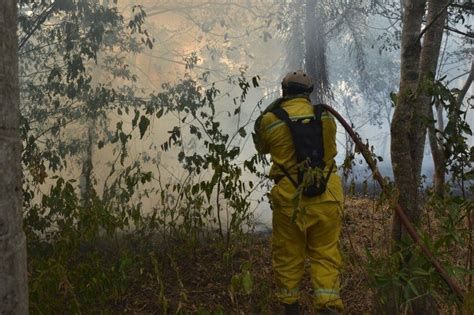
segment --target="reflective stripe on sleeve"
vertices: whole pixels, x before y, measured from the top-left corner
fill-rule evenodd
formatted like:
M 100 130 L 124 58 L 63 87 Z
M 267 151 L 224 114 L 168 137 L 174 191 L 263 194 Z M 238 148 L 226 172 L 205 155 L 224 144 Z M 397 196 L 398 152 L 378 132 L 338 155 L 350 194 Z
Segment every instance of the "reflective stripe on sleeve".
M 294 296 L 299 294 L 299 288 L 297 287 L 295 288 L 290 290 L 286 288 L 280 288 L 278 289 L 279 293 L 285 295 L 290 296 Z
M 334 117 L 330 114 L 326 112 L 323 112 L 321 115 L 321 119 L 334 119 Z
M 284 122 L 280 120 L 276 120 L 268 125 L 265 130 L 268 132 L 281 125 L 285 124 Z M 298 116 L 290 116 L 289 118 L 292 120 L 303 119 L 308 118 L 312 118 L 315 116 L 313 115 L 300 115 Z
M 315 288 L 314 293 L 315 296 L 328 295 L 339 297 L 340 295 L 338 290 L 328 289 L 316 289 Z

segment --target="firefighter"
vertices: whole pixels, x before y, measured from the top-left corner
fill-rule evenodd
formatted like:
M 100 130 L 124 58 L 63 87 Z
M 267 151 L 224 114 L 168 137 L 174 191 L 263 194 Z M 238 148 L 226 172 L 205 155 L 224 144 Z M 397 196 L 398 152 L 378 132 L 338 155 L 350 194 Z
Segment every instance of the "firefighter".
M 304 261 L 309 258 L 314 297 L 314 305 L 320 314 L 336 314 L 344 309 L 340 294 L 340 283 L 339 276 L 341 265 L 341 257 L 339 247 L 343 193 L 340 178 L 337 174 L 334 159 L 337 153 L 336 144 L 336 126 L 334 118 L 328 112 L 321 112 L 320 123 L 322 127 L 323 168 L 323 172 L 327 181 L 326 188 L 322 194 L 312 197 L 303 196 L 295 183 L 298 179 L 295 169 L 296 160 L 295 145 L 289 127 L 271 111 L 281 107 L 292 120 L 304 121 L 314 117 L 314 107 L 310 101 L 310 95 L 313 90 L 313 84 L 310 76 L 300 70 L 288 73 L 282 81 L 282 97 L 273 102 L 256 121 L 253 137 L 258 153 L 271 155 L 272 165 L 268 176 L 275 182 L 269 196 L 273 212 L 272 223 L 272 263 L 277 289 L 276 296 L 284 305 L 286 314 L 299 314 L 299 286 L 304 273 Z

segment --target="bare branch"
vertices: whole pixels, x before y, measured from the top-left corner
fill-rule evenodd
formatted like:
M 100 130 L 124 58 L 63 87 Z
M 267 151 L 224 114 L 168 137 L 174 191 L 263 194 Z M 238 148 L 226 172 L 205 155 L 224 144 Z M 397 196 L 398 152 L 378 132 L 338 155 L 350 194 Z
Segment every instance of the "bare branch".
M 56 2 L 53 3 L 53 4 L 48 7 L 45 11 L 42 16 L 40 15 L 34 26 L 23 38 L 20 42 L 18 47 L 19 51 L 29 39 L 36 31 L 46 20 L 49 16 L 54 10 L 56 6 Z
M 460 31 L 454 28 L 449 26 L 446 26 L 444 27 L 445 29 L 458 34 L 471 38 L 474 38 L 474 33 L 471 32 L 467 33 Z
M 449 6 L 453 7 L 458 8 L 470 11 L 474 11 L 474 3 L 472 2 L 467 2 L 469 3 L 461 4 L 456 4 L 454 3 Z
M 430 27 L 440 18 L 447 9 L 448 8 L 450 4 L 452 4 L 454 0 L 450 0 L 436 15 L 428 24 L 420 33 L 418 36 L 417 41 L 418 42 Z

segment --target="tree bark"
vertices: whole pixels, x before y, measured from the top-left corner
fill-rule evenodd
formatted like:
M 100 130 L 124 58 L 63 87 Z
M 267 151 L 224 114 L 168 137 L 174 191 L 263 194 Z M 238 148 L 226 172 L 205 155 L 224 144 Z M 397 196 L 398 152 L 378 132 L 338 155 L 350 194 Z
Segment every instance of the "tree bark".
M 305 53 L 304 36 L 304 22 L 305 18 L 304 13 L 304 0 L 295 0 L 293 5 L 291 9 L 292 13 L 291 20 L 291 34 L 288 35 L 287 51 L 286 56 L 286 64 L 287 66 L 286 71 L 289 72 L 304 68 Z
M 391 127 L 391 153 L 396 187 L 399 194 L 398 202 L 415 226 L 419 224 L 422 211 L 419 191 L 423 158 L 429 118 L 433 117 L 431 102 L 432 96 L 427 93 L 426 84 L 433 80 L 436 72 L 443 33 L 443 29 L 447 15 L 447 0 L 407 0 L 404 4 L 403 26 L 402 31 L 400 88 Z M 412 307 L 414 313 L 419 314 L 429 312 L 435 314 L 437 313 L 434 301 L 431 296 L 427 296 L 413 300 Z M 399 218 L 394 216 L 393 231 L 393 238 L 397 249 L 397 243 L 405 237 Z M 424 32 L 423 47 L 420 43 L 422 19 L 425 12 L 426 3 L 428 3 L 427 26 Z M 433 126 L 430 126 L 430 141 L 434 133 Z M 402 263 L 406 264 L 410 261 L 408 257 Z M 392 306 L 392 312 L 399 311 Z
M 17 0 L 0 0 L 0 7 L 0 314 L 28 314 L 28 306 L 27 273 L 26 264 L 26 241 L 22 226 L 22 183 L 21 178 L 22 174 L 20 161 L 21 157 L 21 143 L 19 131 L 20 120 L 19 107 L 19 89 L 17 41 Z
M 418 36 L 420 32 L 426 1 L 421 0 L 406 1 L 402 33 L 402 46 L 400 87 L 397 104 L 391 126 L 392 139 L 391 148 L 392 161 L 396 186 L 400 194 L 401 206 L 406 210 L 409 217 L 415 225 L 419 222 L 421 211 L 419 204 L 419 189 L 427 126 L 426 122 L 430 116 L 431 97 L 423 87 L 425 80 L 432 80 L 436 71 L 443 32 L 443 28 L 446 18 L 446 8 L 447 0 L 440 1 L 428 0 L 428 14 L 427 21 L 430 26 L 425 33 L 423 41 L 423 47 L 421 47 Z M 394 240 L 399 241 L 402 237 L 402 229 L 399 221 L 395 217 L 394 224 Z M 444 12 L 439 15 L 443 8 Z M 431 23 L 435 18 L 435 22 Z
M 427 82 L 435 79 L 436 72 L 443 35 L 443 30 L 447 16 L 447 7 L 449 0 L 436 1 L 434 0 L 428 0 L 428 14 L 427 18 L 428 24 L 423 40 L 423 46 L 421 54 L 420 69 L 420 84 L 422 85 Z M 414 128 L 420 130 L 420 138 L 424 142 L 418 146 L 417 165 L 421 174 L 421 169 L 423 157 L 424 145 L 426 134 L 426 128 L 424 128 L 425 121 L 431 121 L 428 126 L 429 138 L 433 161 L 435 169 L 434 178 L 434 183 L 436 192 L 442 195 L 444 191 L 445 176 L 444 157 L 435 133 L 433 109 L 431 107 L 432 96 L 425 89 L 421 88 L 418 96 L 415 108 L 419 109 L 419 113 L 414 117 L 420 117 L 419 121 Z
M 90 207 L 92 203 L 92 196 L 93 184 L 92 180 L 93 164 L 92 158 L 93 158 L 94 133 L 95 133 L 96 124 L 95 118 L 89 118 L 93 121 L 87 123 L 87 135 L 88 141 L 86 150 L 82 164 L 82 170 L 80 178 L 81 203 L 83 207 Z
M 326 57 L 326 43 L 324 21 L 324 13 L 321 8 L 320 1 L 312 0 L 306 0 L 305 37 L 305 71 L 313 78 L 314 90 L 311 96 L 313 103 L 324 103 L 330 99 L 330 91 Z
M 469 75 L 460 91 L 457 96 L 457 101 L 458 107 L 461 107 L 463 101 L 471 85 L 474 78 L 474 58 L 471 62 L 471 67 Z
M 399 195 L 399 203 L 411 221 L 416 224 L 420 219 L 419 202 L 419 192 L 420 174 L 416 172 L 420 168 L 413 160 L 418 157 L 419 150 L 415 146 L 420 144 L 420 138 L 417 134 L 420 130 L 413 129 L 418 123 L 412 123 L 414 117 L 419 110 L 414 109 L 415 94 L 417 90 L 420 74 L 420 66 L 421 47 L 418 37 L 421 30 L 422 20 L 425 10 L 426 0 L 407 0 L 405 3 L 401 43 L 401 62 L 400 85 L 397 103 L 395 108 L 391 126 L 391 156 L 395 182 Z M 398 218 L 394 216 L 393 233 L 393 238 L 396 242 L 402 240 L 402 227 Z
M 434 175 L 433 179 L 435 192 L 440 195 L 444 195 L 445 191 L 444 187 L 445 185 L 445 177 L 446 173 L 445 160 L 446 160 L 440 140 L 440 137 L 436 135 L 433 109 L 429 109 L 430 120 L 431 122 L 428 130 L 431 150 L 434 164 Z M 461 106 L 463 100 L 471 84 L 474 77 L 474 60 L 471 64 L 471 69 L 468 77 L 464 85 L 457 96 L 457 100 L 458 106 Z M 443 132 L 444 126 L 442 112 L 442 106 L 436 106 L 437 118 L 437 129 Z M 436 25 L 438 34 L 442 34 L 442 30 L 438 29 L 441 27 L 441 22 Z M 446 20 L 446 12 L 443 12 L 443 14 L 439 19 Z M 449 1 L 444 1 L 445 6 Z M 443 1 L 438 6 L 443 6 Z M 438 42 L 442 42 L 440 38 Z
M 419 191 L 420 175 L 415 171 L 419 168 L 414 160 L 419 152 L 415 146 L 420 144 L 421 137 L 417 135 L 418 131 L 413 129 L 418 123 L 414 116 L 421 111 L 415 108 L 415 101 L 420 75 L 420 68 L 421 46 L 419 39 L 423 17 L 425 10 L 426 0 L 404 0 L 401 41 L 401 56 L 400 87 L 391 125 L 391 157 L 396 189 L 399 195 L 398 202 L 412 223 L 417 224 L 420 218 L 419 201 Z M 388 296 L 388 303 L 382 307 L 382 312 L 388 314 L 400 314 L 399 297 L 402 293 L 392 289 L 381 293 Z M 399 242 L 406 236 L 399 218 L 394 215 L 392 232 L 394 243 L 393 251 L 397 251 Z
M 433 180 L 434 190 L 438 195 L 443 196 L 445 192 L 444 185 L 445 187 L 445 175 L 446 171 L 445 162 L 445 158 L 443 150 L 441 146 L 440 139 L 437 134 L 435 124 L 434 117 L 433 108 L 429 108 L 429 117 L 430 123 L 428 128 L 429 140 L 432 155 L 434 166 L 434 171 Z M 440 106 L 436 106 L 437 116 L 437 122 L 438 130 L 443 130 L 443 119 L 442 115 L 439 115 L 440 111 Z

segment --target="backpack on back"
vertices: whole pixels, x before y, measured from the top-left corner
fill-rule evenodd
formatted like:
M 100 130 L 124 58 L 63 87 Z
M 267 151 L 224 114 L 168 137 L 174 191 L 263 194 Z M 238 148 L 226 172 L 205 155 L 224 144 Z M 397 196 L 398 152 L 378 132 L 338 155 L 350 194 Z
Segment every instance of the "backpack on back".
M 323 176 L 323 171 L 325 167 L 325 163 L 323 159 L 324 155 L 323 136 L 321 116 L 322 106 L 313 106 L 314 110 L 314 116 L 310 118 L 291 119 L 286 111 L 280 107 L 272 110 L 271 112 L 286 124 L 290 131 L 296 156 L 298 169 L 297 174 L 297 182 L 292 178 L 289 171 L 279 164 L 277 164 L 283 172 L 297 189 L 301 184 L 306 184 L 303 188 L 303 195 L 309 197 L 314 197 L 320 195 L 325 192 L 327 182 L 332 171 L 333 164 L 326 177 Z

